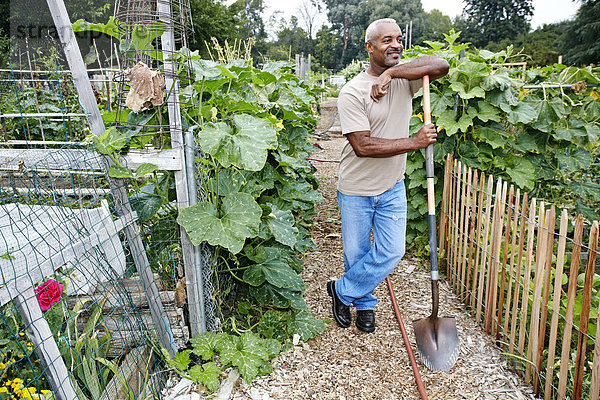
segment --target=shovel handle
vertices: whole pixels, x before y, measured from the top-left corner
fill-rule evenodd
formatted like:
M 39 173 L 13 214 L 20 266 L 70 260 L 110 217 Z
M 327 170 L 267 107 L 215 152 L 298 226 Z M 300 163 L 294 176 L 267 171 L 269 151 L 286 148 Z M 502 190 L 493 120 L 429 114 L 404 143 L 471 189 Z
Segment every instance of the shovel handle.
M 425 150 L 426 173 L 427 181 L 428 216 L 429 240 L 430 249 L 431 279 L 435 281 L 439 280 L 438 266 L 436 228 L 435 205 L 434 182 L 433 144 L 429 144 Z M 430 98 L 429 76 L 425 75 L 423 78 L 423 96 L 424 124 L 431 124 Z

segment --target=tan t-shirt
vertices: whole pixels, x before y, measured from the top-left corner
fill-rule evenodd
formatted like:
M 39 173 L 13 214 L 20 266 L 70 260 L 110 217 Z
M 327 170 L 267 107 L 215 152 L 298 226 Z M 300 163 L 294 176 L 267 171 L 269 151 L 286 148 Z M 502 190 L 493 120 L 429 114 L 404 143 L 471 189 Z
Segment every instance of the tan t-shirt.
M 409 123 L 412 113 L 412 97 L 422 86 L 422 80 L 392 79 L 388 89 L 388 93 L 380 99 L 379 103 L 374 102 L 370 97 L 372 84 L 379 78 L 370 75 L 363 71 L 344 86 L 340 92 L 338 100 L 338 110 L 343 134 L 361 131 L 370 131 L 370 137 L 393 139 L 409 137 Z M 376 196 L 394 187 L 397 182 L 404 179 L 406 160 L 406 154 L 382 158 L 368 157 L 357 157 L 349 141 L 347 141 L 342 151 L 338 180 L 338 189 L 342 194 L 358 196 Z

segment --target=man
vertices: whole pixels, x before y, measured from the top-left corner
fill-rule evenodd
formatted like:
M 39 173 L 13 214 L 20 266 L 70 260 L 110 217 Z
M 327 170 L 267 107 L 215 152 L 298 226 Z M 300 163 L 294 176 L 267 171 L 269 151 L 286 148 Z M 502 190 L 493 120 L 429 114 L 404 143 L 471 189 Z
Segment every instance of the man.
M 433 124 L 424 125 L 412 138 L 408 136 L 410 118 L 412 114 L 412 97 L 422 86 L 422 76 L 429 75 L 431 80 L 442 77 L 448 73 L 449 65 L 445 60 L 432 56 L 425 56 L 407 63 L 399 63 L 402 52 L 402 33 L 395 20 L 388 18 L 372 22 L 366 30 L 365 47 L 369 55 L 370 64 L 367 70 L 362 72 L 343 87 L 338 98 L 338 108 L 342 130 L 348 141 L 342 151 L 338 184 L 338 202 L 342 220 L 342 232 L 345 274 L 342 278 L 327 283 L 327 292 L 332 298 L 332 308 L 334 319 L 343 329 L 351 325 L 350 305 L 357 309 L 356 326 L 360 331 L 371 332 L 375 331 L 374 307 L 378 301 L 372 292 L 393 270 L 404 254 L 406 225 L 406 200 L 404 178 L 407 152 L 424 148 L 436 141 L 437 133 Z

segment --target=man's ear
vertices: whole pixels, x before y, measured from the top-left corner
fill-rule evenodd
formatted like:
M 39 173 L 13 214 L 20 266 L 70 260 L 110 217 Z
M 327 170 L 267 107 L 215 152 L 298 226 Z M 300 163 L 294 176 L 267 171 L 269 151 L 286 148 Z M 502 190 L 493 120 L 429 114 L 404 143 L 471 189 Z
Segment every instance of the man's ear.
M 366 51 L 370 54 L 373 50 L 373 48 L 372 43 L 368 42 L 365 42 L 365 47 Z

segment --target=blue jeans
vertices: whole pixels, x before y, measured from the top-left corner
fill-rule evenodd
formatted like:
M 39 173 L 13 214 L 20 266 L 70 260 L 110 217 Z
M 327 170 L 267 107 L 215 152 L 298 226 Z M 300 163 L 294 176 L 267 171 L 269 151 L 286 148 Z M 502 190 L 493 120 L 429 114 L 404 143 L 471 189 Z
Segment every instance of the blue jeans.
M 377 196 L 351 196 L 342 194 L 338 191 L 337 195 L 342 221 L 342 233 L 345 275 L 336 281 L 335 288 L 338 296 L 345 305 L 354 305 L 357 310 L 373 310 L 377 302 L 377 298 L 372 294 L 375 289 L 394 269 L 403 256 L 405 251 L 406 221 L 407 205 L 404 181 L 400 181 L 391 189 Z M 371 243 L 371 230 L 373 234 L 373 243 Z

